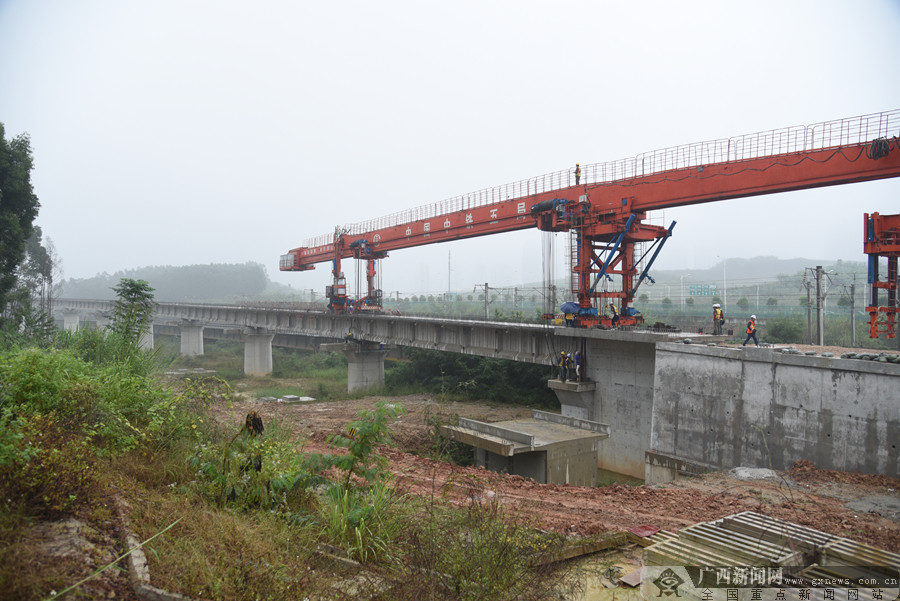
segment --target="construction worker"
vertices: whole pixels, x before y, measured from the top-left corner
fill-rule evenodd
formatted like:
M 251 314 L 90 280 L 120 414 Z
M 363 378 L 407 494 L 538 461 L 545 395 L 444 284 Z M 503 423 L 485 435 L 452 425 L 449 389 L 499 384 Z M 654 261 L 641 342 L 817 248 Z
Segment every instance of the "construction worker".
M 576 163 L 575 172 L 574 170 L 576 185 L 579 185 L 580 181 L 581 173 L 580 163 Z
M 571 380 L 574 370 L 573 361 L 571 353 L 566 353 L 566 373 L 567 379 Z
M 757 318 L 755 315 L 751 315 L 750 320 L 747 325 L 747 337 L 742 346 L 746 346 L 747 342 L 748 342 L 752 339 L 758 348 L 759 345 L 756 333 L 756 326 L 755 322 Z
M 719 303 L 715 303 L 713 306 L 714 335 L 722 335 L 722 327 L 724 323 L 724 313 Z
M 581 374 L 582 366 L 582 359 L 580 351 L 576 351 L 574 358 L 575 368 L 575 374 L 577 383 L 582 381 L 582 372 Z
M 561 382 L 565 382 L 566 380 L 567 356 L 565 351 L 561 351 L 560 356 L 558 360 L 559 374 L 558 378 Z
M 617 308 L 614 303 L 610 303 L 609 305 L 611 316 L 612 325 L 615 329 L 619 321 L 619 312 Z

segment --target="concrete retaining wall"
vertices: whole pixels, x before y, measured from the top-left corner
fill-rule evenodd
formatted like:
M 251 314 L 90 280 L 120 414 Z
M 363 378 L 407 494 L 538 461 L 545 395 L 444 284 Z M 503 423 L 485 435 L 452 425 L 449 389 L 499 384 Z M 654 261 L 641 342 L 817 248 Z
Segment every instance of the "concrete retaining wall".
M 691 461 L 726 468 L 742 466 L 788 470 L 795 460 L 808 459 L 821 468 L 900 476 L 900 365 L 866 361 L 784 354 L 765 348 L 727 349 L 660 342 L 656 349 L 650 450 Z M 613 421 L 604 416 L 614 434 Z

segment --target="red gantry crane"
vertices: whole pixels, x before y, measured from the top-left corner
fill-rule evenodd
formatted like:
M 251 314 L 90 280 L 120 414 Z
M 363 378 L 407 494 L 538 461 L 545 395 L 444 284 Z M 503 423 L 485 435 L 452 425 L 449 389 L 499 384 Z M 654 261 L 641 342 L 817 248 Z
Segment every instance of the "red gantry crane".
M 279 267 L 282 271 L 312 270 L 317 263 L 332 261 L 333 285 L 326 291 L 332 311 L 381 309 L 381 291 L 374 288 L 375 262 L 394 250 L 531 228 L 570 234 L 571 292 L 577 303 L 573 325 L 584 327 L 612 325 L 605 308 L 613 304 L 620 313 L 619 325 L 634 325 L 644 322 L 633 302 L 640 284 L 650 277 L 648 270 L 673 231 L 674 221 L 668 228 L 646 223 L 650 211 L 709 202 L 900 176 L 900 109 L 806 126 L 800 126 L 664 149 L 613 162 L 584 165 L 578 182 L 570 169 L 476 192 L 337 229 L 334 234 L 317 237 L 281 256 Z M 356 302 L 348 297 L 340 259 L 352 257 L 367 261 L 367 294 Z M 652 243 L 642 255 L 643 243 Z
M 897 316 L 900 311 L 900 297 L 898 297 L 898 257 L 900 257 L 900 214 L 890 215 L 881 215 L 877 212 L 870 215 L 865 213 L 864 251 L 868 256 L 868 283 L 871 288 L 871 306 L 867 307 L 870 318 L 870 338 L 878 338 L 880 333 L 885 333 L 887 338 L 895 338 L 895 329 L 898 323 Z M 879 257 L 887 257 L 887 279 L 882 282 L 879 277 Z M 879 305 L 880 290 L 884 290 L 887 296 L 886 305 Z

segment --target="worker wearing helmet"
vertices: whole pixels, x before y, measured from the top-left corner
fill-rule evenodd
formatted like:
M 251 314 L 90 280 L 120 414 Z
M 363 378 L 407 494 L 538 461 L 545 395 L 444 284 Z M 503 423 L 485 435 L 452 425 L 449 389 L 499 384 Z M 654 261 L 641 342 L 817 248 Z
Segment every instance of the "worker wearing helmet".
M 713 306 L 714 335 L 722 335 L 722 327 L 724 323 L 724 313 L 719 303 L 715 303 Z
M 617 327 L 619 320 L 619 312 L 617 308 L 613 302 L 609 304 L 612 325 L 614 328 Z
M 750 320 L 747 325 L 747 337 L 742 346 L 746 346 L 747 342 L 748 342 L 752 339 L 758 348 L 759 345 L 756 333 L 756 326 L 755 322 L 757 318 L 755 315 L 751 315 Z
M 579 185 L 580 181 L 581 173 L 580 163 L 576 163 L 576 165 L 574 173 L 575 177 L 576 185 Z
M 558 379 L 562 382 L 566 382 L 566 375 L 568 360 L 567 355 L 565 351 L 561 351 L 560 355 L 558 359 L 559 374 Z

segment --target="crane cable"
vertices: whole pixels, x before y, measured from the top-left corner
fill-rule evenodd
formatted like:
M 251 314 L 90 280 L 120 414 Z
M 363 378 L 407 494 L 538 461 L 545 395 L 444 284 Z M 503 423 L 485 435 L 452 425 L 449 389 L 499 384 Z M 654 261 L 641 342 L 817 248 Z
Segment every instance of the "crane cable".
M 884 137 L 873 140 L 867 149 L 867 157 L 874 160 L 877 160 L 888 156 L 895 146 L 898 146 L 898 139 L 896 136 L 891 139 Z

